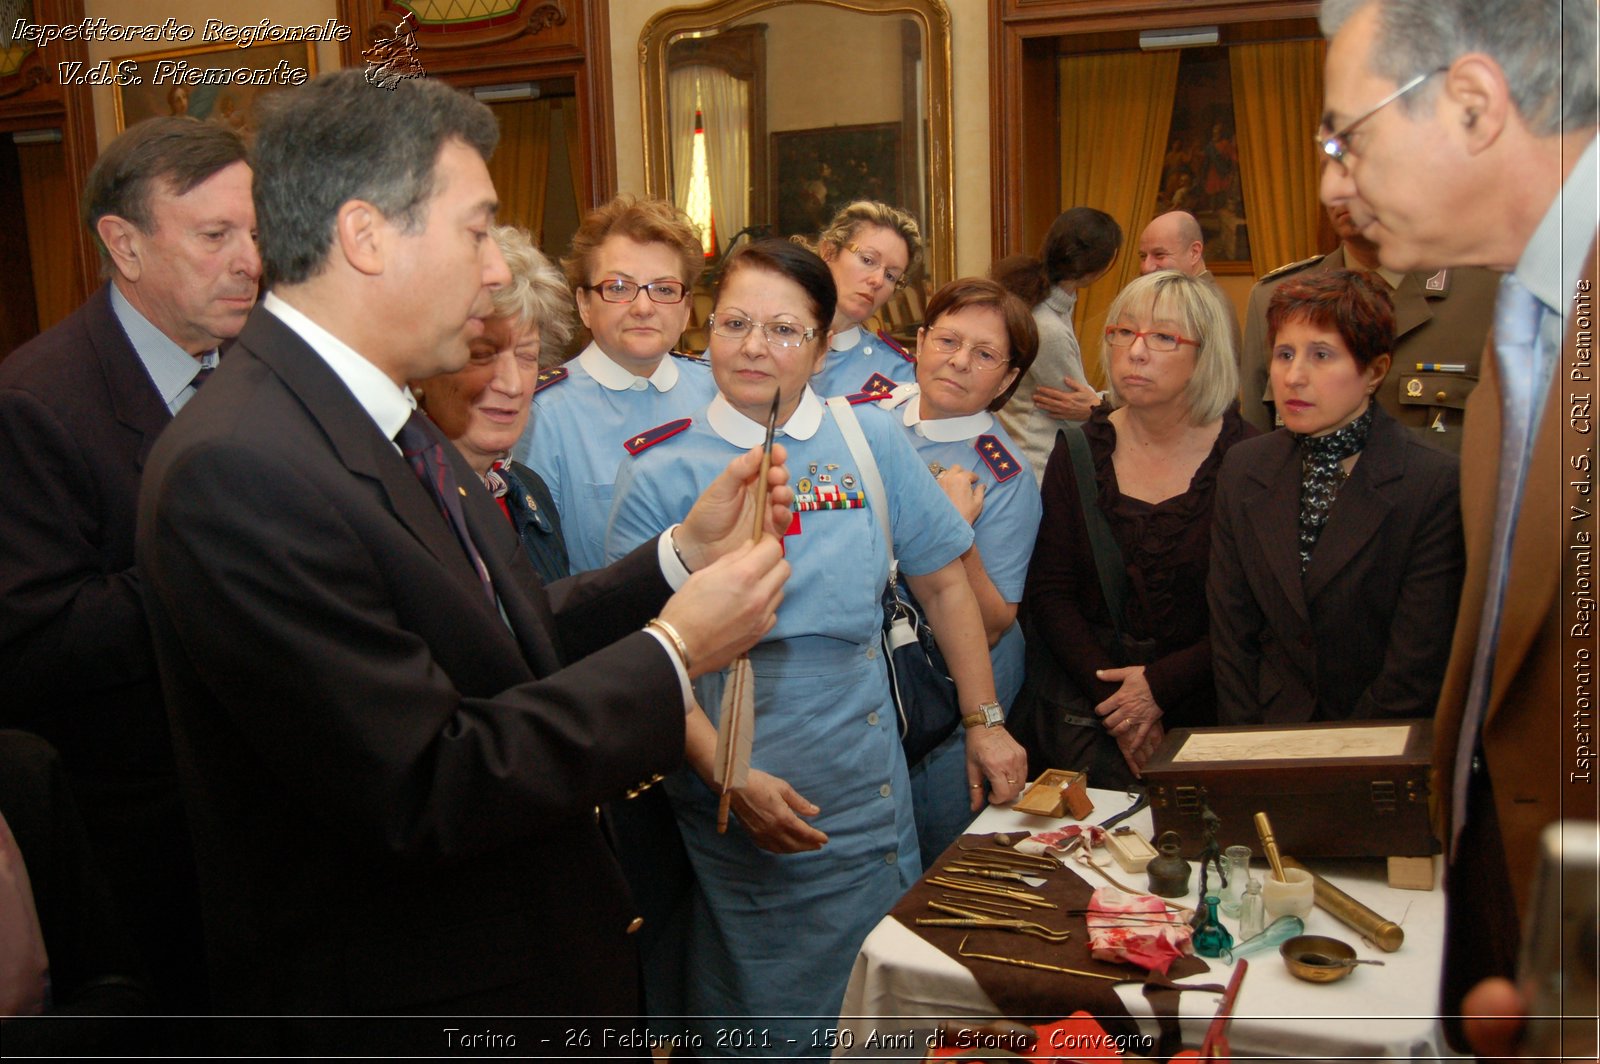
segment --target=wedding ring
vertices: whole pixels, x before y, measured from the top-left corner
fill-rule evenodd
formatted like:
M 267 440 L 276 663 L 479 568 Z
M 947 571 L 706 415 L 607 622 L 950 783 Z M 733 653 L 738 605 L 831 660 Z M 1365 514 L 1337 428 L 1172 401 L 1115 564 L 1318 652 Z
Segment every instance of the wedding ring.
M 981 790 L 983 785 L 979 784 L 971 784 L 969 789 L 977 790 Z

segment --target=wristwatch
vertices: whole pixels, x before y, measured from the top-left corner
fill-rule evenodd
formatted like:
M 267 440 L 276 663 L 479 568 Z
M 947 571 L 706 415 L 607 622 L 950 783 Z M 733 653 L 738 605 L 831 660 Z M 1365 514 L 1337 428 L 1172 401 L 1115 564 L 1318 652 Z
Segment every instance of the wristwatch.
M 980 726 L 989 727 L 999 726 L 1004 723 L 1004 716 L 1001 705 L 997 702 L 987 702 L 979 705 L 976 712 L 963 717 L 961 722 L 964 728 L 969 729 Z

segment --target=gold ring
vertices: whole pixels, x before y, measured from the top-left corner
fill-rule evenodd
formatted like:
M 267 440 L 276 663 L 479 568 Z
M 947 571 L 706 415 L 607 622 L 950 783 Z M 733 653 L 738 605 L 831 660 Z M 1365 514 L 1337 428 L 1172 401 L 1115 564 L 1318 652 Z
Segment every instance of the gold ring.
M 969 789 L 979 790 L 983 789 L 981 784 L 971 784 Z

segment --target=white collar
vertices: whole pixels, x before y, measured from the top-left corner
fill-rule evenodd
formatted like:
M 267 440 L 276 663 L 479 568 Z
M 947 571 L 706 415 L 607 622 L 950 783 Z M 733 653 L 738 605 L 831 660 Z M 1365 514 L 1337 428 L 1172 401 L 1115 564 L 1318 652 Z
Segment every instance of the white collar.
M 969 415 L 937 419 L 923 419 L 920 413 L 920 402 L 906 401 L 918 397 L 921 391 L 917 385 L 909 384 L 895 389 L 890 397 L 896 401 L 895 405 L 903 404 L 902 422 L 908 428 L 912 428 L 921 436 L 933 442 L 943 443 L 964 442 L 990 431 L 994 421 L 992 413 L 986 410 Z
M 269 292 L 261 302 L 261 306 L 275 315 L 292 331 L 301 337 L 340 379 L 388 439 L 393 440 L 416 408 L 415 398 L 408 388 L 400 387 L 373 363 L 273 292 Z
M 600 349 L 596 343 L 591 342 L 577 357 L 577 362 L 590 376 L 607 389 L 613 391 L 641 390 L 652 385 L 660 392 L 669 392 L 676 384 L 680 373 L 670 353 L 664 353 L 652 374 L 646 377 L 636 375 L 614 361 Z
M 857 324 L 847 329 L 839 331 L 834 334 L 830 343 L 830 350 L 837 351 L 847 351 L 852 349 L 861 341 L 863 331 L 861 326 Z
M 719 437 L 736 446 L 746 449 L 763 444 L 765 440 L 765 426 L 750 419 L 731 406 L 719 391 L 707 410 L 707 424 Z M 822 422 L 823 404 L 808 385 L 798 405 L 787 421 L 778 427 L 778 435 L 804 441 L 813 438 Z

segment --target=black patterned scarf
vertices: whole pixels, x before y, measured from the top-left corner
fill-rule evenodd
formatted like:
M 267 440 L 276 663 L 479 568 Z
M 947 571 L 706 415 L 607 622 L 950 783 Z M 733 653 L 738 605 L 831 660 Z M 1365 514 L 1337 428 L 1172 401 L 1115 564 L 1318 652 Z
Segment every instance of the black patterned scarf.
M 1299 520 L 1299 548 L 1302 576 L 1306 572 L 1314 549 L 1325 525 L 1339 489 L 1347 476 L 1341 465 L 1343 459 L 1362 452 L 1374 417 L 1371 405 L 1362 415 L 1340 429 L 1322 436 L 1293 435 L 1302 452 L 1302 478 Z

